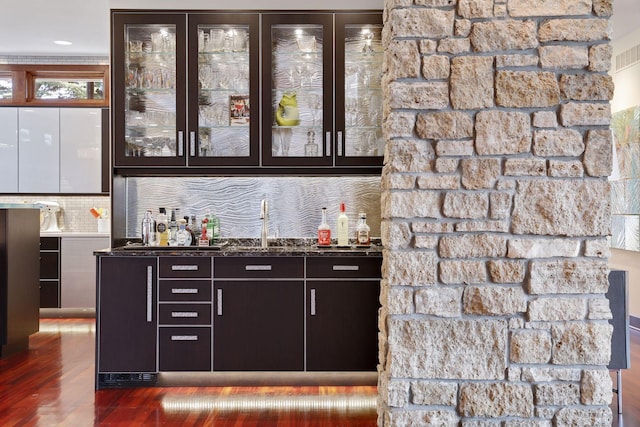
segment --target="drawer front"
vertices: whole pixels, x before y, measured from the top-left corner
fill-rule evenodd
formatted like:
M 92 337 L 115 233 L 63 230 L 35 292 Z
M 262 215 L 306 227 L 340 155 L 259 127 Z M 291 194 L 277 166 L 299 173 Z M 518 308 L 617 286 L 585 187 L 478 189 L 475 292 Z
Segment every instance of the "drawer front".
M 212 304 L 160 304 L 159 309 L 159 324 L 164 325 L 211 325 L 211 316 Z
M 164 278 L 211 278 L 211 257 L 160 257 L 159 262 L 159 277 Z
M 212 367 L 211 327 L 161 327 L 159 330 L 159 371 L 210 371 Z
M 40 250 L 59 250 L 60 246 L 60 238 L 58 237 L 40 237 Z
M 40 252 L 40 279 L 47 279 L 60 280 L 60 265 L 59 252 Z
M 303 257 L 292 257 L 285 256 L 281 257 L 215 257 L 215 278 L 304 278 L 304 261 Z
M 307 265 L 306 277 L 310 278 L 381 278 L 381 269 L 382 257 L 352 257 L 346 256 L 328 257 L 323 256 L 319 257 L 309 257 L 306 259 Z
M 174 280 L 159 280 L 159 301 L 174 301 L 179 302 L 183 301 L 196 302 L 212 302 L 212 284 L 210 280 L 192 280 L 188 281 Z

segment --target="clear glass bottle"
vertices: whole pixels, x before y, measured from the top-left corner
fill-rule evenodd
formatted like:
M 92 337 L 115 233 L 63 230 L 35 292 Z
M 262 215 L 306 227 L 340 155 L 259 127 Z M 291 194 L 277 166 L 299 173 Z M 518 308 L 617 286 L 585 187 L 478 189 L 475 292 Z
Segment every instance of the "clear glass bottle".
M 318 227 L 318 246 L 331 246 L 331 230 L 329 225 L 327 221 L 327 214 L 326 207 L 322 207 L 322 217 L 320 225 Z
M 348 218 L 346 214 L 346 208 L 344 203 L 340 203 L 340 212 L 337 218 L 337 246 L 348 246 L 349 244 Z
M 174 208 L 171 211 L 171 215 L 169 221 L 169 245 L 171 246 L 175 246 L 176 244 L 177 233 L 179 229 L 179 227 L 176 215 L 177 215 L 178 209 Z
M 176 234 L 175 244 L 178 246 L 190 246 L 192 241 L 192 237 L 190 232 L 186 228 L 186 221 L 182 218 L 179 222 L 179 228 Z
M 196 215 L 191 215 L 190 219 L 190 223 L 191 231 L 193 232 L 194 236 L 194 244 L 198 245 L 198 241 L 201 233 L 201 223 L 200 226 L 196 219 Z
M 366 213 L 360 211 L 359 216 L 359 222 L 356 229 L 356 242 L 358 246 L 370 246 L 370 228 L 366 222 Z

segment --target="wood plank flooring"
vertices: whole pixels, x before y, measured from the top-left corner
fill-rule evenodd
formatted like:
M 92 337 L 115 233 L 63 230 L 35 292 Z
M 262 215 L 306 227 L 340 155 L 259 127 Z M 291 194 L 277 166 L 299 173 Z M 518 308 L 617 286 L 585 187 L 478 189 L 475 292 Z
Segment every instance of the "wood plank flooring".
M 157 426 L 278 427 L 296 426 L 327 427 L 371 427 L 376 425 L 375 401 L 377 394 L 376 388 L 369 386 L 346 387 L 340 386 L 314 387 L 193 387 L 147 388 L 94 391 L 94 347 L 95 323 L 93 319 L 42 319 L 40 332 L 31 337 L 29 350 L 0 360 L 0 426 L 129 426 L 134 425 Z M 612 405 L 615 427 L 640 427 L 640 333 L 632 331 L 632 368 L 623 372 L 623 417 L 618 421 L 615 395 Z

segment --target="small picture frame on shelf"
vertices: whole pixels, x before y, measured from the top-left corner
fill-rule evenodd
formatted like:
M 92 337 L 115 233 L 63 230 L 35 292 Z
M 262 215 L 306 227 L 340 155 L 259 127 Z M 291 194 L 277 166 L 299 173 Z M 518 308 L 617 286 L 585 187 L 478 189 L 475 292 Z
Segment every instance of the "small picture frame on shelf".
M 250 122 L 250 102 L 249 95 L 230 95 L 229 100 L 230 126 L 248 126 Z

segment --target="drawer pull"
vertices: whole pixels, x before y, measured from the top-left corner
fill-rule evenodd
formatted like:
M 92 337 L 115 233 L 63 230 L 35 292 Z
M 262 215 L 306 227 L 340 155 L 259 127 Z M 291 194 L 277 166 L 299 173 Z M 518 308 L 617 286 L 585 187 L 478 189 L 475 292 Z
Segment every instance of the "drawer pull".
M 217 288 L 217 314 L 218 316 L 222 316 L 223 312 L 223 290 L 219 288 L 218 290 Z
M 333 271 L 357 271 L 359 270 L 359 266 L 357 265 L 333 265 Z
M 310 310 L 310 314 L 311 316 L 315 316 L 316 314 L 316 289 L 311 289 L 310 292 L 310 303 L 311 305 Z
M 171 341 L 198 341 L 198 336 L 196 335 L 172 335 L 171 337 Z
M 246 271 L 270 271 L 272 270 L 272 266 L 270 265 L 246 265 L 245 268 Z
M 174 318 L 196 318 L 198 317 L 198 313 L 196 312 L 171 312 L 171 317 Z
M 173 270 L 171 271 L 198 271 L 198 265 L 172 265 L 171 269 Z
M 171 291 L 172 294 L 198 294 L 198 289 L 194 288 L 172 288 Z
M 146 292 L 147 290 L 146 299 L 146 321 L 150 323 L 153 319 L 152 320 L 153 310 L 153 266 L 147 266 L 147 287 Z

